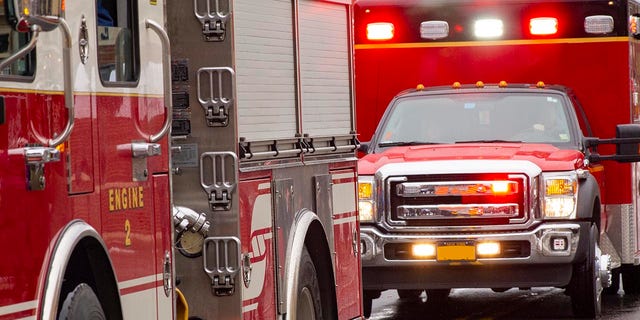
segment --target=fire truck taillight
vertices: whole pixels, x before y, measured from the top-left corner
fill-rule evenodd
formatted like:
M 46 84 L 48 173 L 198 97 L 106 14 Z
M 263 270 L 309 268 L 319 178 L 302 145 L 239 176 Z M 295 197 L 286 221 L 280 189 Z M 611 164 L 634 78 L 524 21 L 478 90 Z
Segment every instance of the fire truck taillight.
M 612 16 L 604 15 L 596 15 L 590 16 L 585 17 L 584 26 L 586 32 L 592 34 L 604 34 L 611 33 L 614 28 L 614 21 Z
M 474 26 L 474 33 L 476 37 L 481 38 L 498 38 L 502 36 L 504 32 L 504 25 L 502 20 L 498 19 L 480 19 L 475 21 Z
M 395 29 L 393 24 L 388 22 L 380 22 L 376 23 L 369 23 L 366 30 L 367 34 L 367 39 L 372 40 L 388 40 L 392 39 L 394 35 Z
M 449 26 L 448 22 L 444 21 L 425 21 L 420 24 L 420 30 L 421 38 L 426 39 L 433 39 L 431 40 L 441 39 L 447 37 L 449 33 Z
M 538 18 L 534 18 L 530 20 L 529 28 L 532 35 L 552 35 L 558 33 L 558 19 L 551 17 L 540 17 Z

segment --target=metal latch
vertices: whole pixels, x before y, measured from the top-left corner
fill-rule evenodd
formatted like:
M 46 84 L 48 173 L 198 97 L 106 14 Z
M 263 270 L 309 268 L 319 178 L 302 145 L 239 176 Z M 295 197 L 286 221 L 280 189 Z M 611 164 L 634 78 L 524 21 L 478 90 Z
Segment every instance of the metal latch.
M 207 125 L 210 127 L 223 127 L 228 125 L 229 121 L 229 110 L 234 101 L 235 73 L 233 69 L 226 67 L 208 67 L 206 68 L 200 68 L 197 73 L 197 95 L 199 102 L 204 109 L 206 116 Z
M 206 152 L 201 155 L 200 160 L 200 173 L 201 185 L 208 195 L 210 207 L 212 211 L 230 210 L 232 195 L 236 187 L 238 179 L 236 167 L 237 167 L 237 156 L 232 152 Z M 226 173 L 231 171 L 231 175 Z
M 46 185 L 44 173 L 44 168 L 46 163 L 60 161 L 60 153 L 58 149 L 50 147 L 28 147 L 24 149 L 25 159 L 28 168 L 27 185 L 28 190 L 44 190 Z
M 202 25 L 202 33 L 205 41 L 216 42 L 222 41 L 225 39 L 226 31 L 226 23 L 229 18 L 229 12 L 222 12 L 219 0 L 205 0 L 206 4 L 205 10 L 199 7 L 199 0 L 194 0 L 194 13 L 196 17 Z M 212 1 L 215 1 L 215 7 L 212 11 Z
M 204 270 L 210 278 L 213 293 L 217 296 L 229 296 L 234 294 L 235 290 L 235 278 L 240 269 L 240 239 L 230 236 L 228 237 L 209 237 L 205 238 L 204 243 L 203 258 Z
M 133 158 L 140 158 L 153 156 L 157 156 L 161 154 L 161 149 L 160 144 L 156 143 L 136 142 L 132 142 L 131 147 L 132 154 Z

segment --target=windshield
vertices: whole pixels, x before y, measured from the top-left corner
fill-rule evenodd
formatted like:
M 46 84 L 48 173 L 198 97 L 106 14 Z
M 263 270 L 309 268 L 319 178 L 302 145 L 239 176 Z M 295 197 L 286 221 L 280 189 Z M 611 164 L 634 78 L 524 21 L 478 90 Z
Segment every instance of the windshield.
M 539 93 L 497 93 L 477 93 L 421 96 L 399 99 L 393 107 L 379 131 L 378 146 L 383 147 L 402 145 L 445 143 L 495 142 L 519 142 L 559 144 L 571 142 L 571 133 L 563 97 L 559 94 Z

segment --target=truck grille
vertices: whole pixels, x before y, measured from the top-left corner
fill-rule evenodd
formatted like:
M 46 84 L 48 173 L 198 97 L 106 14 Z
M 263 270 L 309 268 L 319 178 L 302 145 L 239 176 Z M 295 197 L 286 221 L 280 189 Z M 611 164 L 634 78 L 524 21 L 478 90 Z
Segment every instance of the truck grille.
M 387 179 L 387 193 L 389 201 L 388 213 L 389 223 L 393 225 L 416 226 L 467 226 L 512 224 L 525 222 L 528 217 L 527 176 L 520 174 L 502 174 L 428 175 L 397 177 L 391 177 Z

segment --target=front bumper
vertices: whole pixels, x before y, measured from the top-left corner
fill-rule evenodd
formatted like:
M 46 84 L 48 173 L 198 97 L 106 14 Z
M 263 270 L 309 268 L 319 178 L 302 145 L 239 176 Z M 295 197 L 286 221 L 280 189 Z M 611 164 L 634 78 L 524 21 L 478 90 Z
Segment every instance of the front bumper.
M 512 287 L 563 286 L 567 285 L 571 278 L 573 264 L 584 259 L 588 244 L 589 222 L 578 222 L 562 223 L 557 222 L 542 224 L 531 230 L 509 232 L 432 234 L 384 233 L 374 227 L 361 225 L 363 280 L 363 287 L 367 290 L 403 289 L 468 288 L 508 288 Z M 415 243 L 438 243 L 463 241 L 471 244 L 490 241 L 499 243 L 506 248 L 511 248 L 498 257 L 485 258 L 478 256 L 474 261 L 439 261 L 435 259 L 419 259 L 399 252 Z M 561 250 L 552 250 L 553 242 L 558 239 L 566 239 L 566 248 Z

